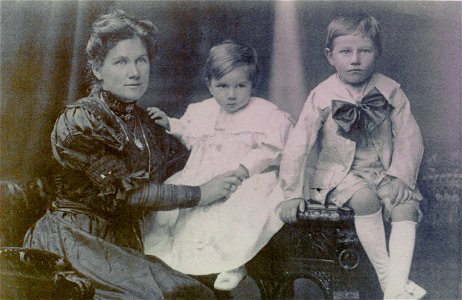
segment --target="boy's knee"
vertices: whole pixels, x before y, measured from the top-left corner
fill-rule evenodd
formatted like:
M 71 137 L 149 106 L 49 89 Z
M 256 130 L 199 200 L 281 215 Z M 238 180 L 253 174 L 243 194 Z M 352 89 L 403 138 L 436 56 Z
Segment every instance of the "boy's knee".
M 356 215 L 367 215 L 375 213 L 379 211 L 381 207 L 381 203 L 376 193 L 370 189 L 364 188 L 355 193 L 352 197 L 347 203 L 347 206 L 354 210 Z
M 392 208 L 391 213 L 391 221 L 393 222 L 408 221 L 412 221 L 416 222 L 418 218 L 418 212 L 416 208 L 412 204 L 408 203 L 403 203 L 401 204 L 396 206 Z

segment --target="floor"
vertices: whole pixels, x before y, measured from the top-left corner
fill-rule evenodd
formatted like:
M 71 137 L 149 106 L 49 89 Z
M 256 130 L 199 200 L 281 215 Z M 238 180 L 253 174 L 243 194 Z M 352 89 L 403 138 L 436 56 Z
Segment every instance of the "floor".
M 422 224 L 419 228 L 417 238 L 412 270 L 410 275 L 410 279 L 416 282 L 427 290 L 427 294 L 422 300 L 455 300 L 462 299 L 461 289 L 461 246 L 460 231 L 453 228 L 452 230 L 443 228 L 435 229 L 428 225 Z M 294 289 L 295 299 L 323 299 L 321 292 L 315 285 L 306 280 L 298 280 Z M 247 277 L 231 294 L 231 299 L 260 299 L 258 290 L 255 284 L 251 278 Z M 381 295 L 376 293 L 377 297 L 359 297 L 362 299 L 369 299 L 373 298 L 380 299 Z

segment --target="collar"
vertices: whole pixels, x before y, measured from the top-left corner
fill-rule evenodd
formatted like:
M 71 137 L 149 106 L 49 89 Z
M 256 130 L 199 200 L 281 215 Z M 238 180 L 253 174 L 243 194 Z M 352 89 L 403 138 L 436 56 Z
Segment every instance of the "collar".
M 111 110 L 117 115 L 127 121 L 131 121 L 131 120 L 135 119 L 134 113 L 135 111 L 136 100 L 131 102 L 125 102 L 120 99 L 109 92 L 107 91 L 101 91 L 100 93 L 102 98 Z
M 313 91 L 314 97 L 319 101 L 318 104 L 322 109 L 330 106 L 333 99 L 340 99 L 351 103 L 356 104 L 356 98 L 352 98 L 344 87 L 344 86 L 339 83 L 340 79 L 338 79 L 336 74 L 334 74 L 316 87 Z M 397 97 L 394 97 L 400 87 L 398 83 L 392 79 L 380 73 L 374 73 L 371 78 L 364 92 L 367 93 L 374 88 L 378 90 L 392 106 L 396 107 L 399 105 Z

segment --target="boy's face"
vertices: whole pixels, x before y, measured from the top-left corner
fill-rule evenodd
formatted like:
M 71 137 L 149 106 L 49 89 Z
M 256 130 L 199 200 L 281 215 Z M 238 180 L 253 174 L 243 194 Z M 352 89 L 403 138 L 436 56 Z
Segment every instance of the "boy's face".
M 226 111 L 230 113 L 235 112 L 244 107 L 249 103 L 251 97 L 252 83 L 249 78 L 249 67 L 245 66 L 241 66 L 234 69 L 219 79 L 212 78 L 208 83 L 208 87 L 210 92 L 214 97 L 220 106 Z
M 374 71 L 378 54 L 373 42 L 370 38 L 360 34 L 349 34 L 351 35 L 340 36 L 334 39 L 332 49 L 326 48 L 325 50 L 326 56 L 330 64 L 334 66 L 342 82 L 355 86 L 360 85 L 368 80 Z

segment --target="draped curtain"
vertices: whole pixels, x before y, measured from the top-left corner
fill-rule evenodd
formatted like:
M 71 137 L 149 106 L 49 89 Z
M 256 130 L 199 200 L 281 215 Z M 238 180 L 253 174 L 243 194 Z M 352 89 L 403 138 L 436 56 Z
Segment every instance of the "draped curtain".
M 271 36 L 272 2 L 238 2 L 224 6 L 218 2 L 128 1 L 1 1 L 1 54 L 0 173 L 1 178 L 23 178 L 48 175 L 53 162 L 50 144 L 50 134 L 57 117 L 67 104 L 87 95 L 89 90 L 85 52 L 85 47 L 89 37 L 91 24 L 98 15 L 122 8 L 129 14 L 139 18 L 152 20 L 161 32 L 159 44 L 159 59 L 152 70 L 150 88 L 139 104 L 159 106 L 174 117 L 183 113 L 188 103 L 209 97 L 205 83 L 203 66 L 209 48 L 214 44 L 228 38 L 254 43 L 264 41 L 265 49 L 258 49 L 263 65 L 268 65 L 269 52 L 266 39 Z M 252 31 L 254 37 L 242 37 L 243 29 L 251 27 L 254 18 L 259 18 L 261 27 Z M 254 12 L 251 19 L 247 16 L 250 11 Z
M 40 176 L 49 174 L 52 157 L 50 146 L 50 134 L 55 120 L 66 104 L 86 95 L 88 91 L 84 50 L 89 36 L 91 22 L 99 15 L 119 8 L 139 18 L 152 20 L 160 30 L 159 59 L 152 70 L 150 88 L 139 104 L 144 106 L 155 105 L 174 116 L 181 115 L 188 104 L 209 97 L 205 83 L 203 67 L 209 48 L 214 44 L 228 38 L 247 43 L 257 49 L 262 75 L 255 94 L 273 101 L 297 118 L 308 91 L 333 72 L 323 54 L 327 24 L 334 16 L 354 11 L 372 14 L 382 23 L 384 42 L 384 53 L 379 66 L 380 71 L 400 82 L 410 99 L 413 111 L 422 130 L 427 148 L 460 149 L 461 107 L 461 2 L 382 1 L 295 1 L 290 5 L 279 5 L 274 1 L 0 1 L 0 69 L 0 178 Z

